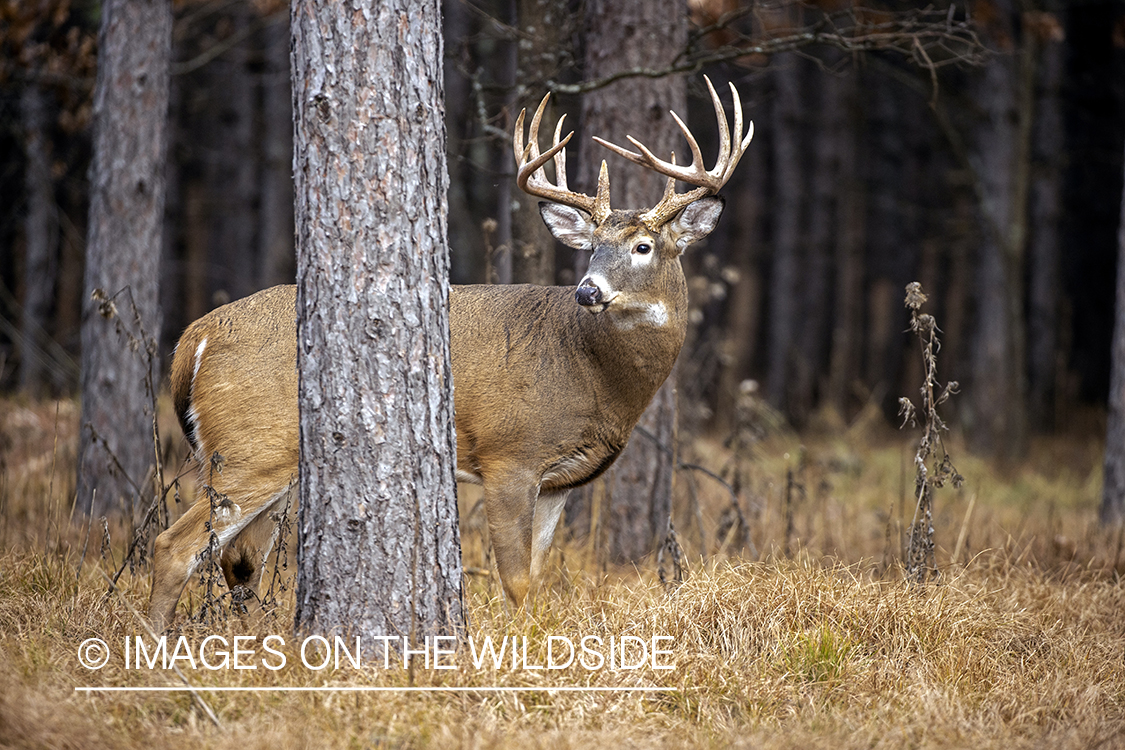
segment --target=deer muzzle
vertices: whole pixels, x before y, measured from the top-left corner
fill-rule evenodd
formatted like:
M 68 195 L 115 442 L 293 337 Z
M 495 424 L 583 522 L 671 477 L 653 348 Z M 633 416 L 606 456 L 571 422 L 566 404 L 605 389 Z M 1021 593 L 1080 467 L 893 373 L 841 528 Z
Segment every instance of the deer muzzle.
M 577 303 L 592 313 L 599 313 L 606 309 L 612 299 L 612 293 L 606 291 L 588 275 L 576 289 L 575 298 Z

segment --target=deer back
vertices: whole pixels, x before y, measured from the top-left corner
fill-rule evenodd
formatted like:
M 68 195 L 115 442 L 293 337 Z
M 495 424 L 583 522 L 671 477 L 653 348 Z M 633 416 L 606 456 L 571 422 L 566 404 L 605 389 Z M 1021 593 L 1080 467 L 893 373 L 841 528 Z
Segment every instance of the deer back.
M 296 286 L 277 286 L 220 307 L 191 324 L 178 342 L 170 371 L 172 397 L 182 428 L 204 466 L 214 453 L 220 453 L 229 464 L 223 470 L 242 475 L 242 469 L 264 481 L 264 474 L 274 467 L 288 475 L 296 475 L 297 449 Z

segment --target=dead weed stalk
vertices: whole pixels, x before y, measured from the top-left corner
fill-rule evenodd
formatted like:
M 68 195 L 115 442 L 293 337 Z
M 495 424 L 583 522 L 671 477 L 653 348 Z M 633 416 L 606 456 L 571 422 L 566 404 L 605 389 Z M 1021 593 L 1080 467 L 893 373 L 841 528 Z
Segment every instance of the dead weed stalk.
M 920 584 L 939 576 L 934 553 L 933 490 L 942 487 L 947 481 L 959 488 L 964 480 L 953 465 L 941 435 L 948 428 L 937 413 L 937 407 L 958 392 L 958 381 L 950 381 L 942 388 L 937 379 L 937 353 L 940 349 L 939 329 L 933 316 L 919 312 L 927 299 L 919 282 L 913 282 L 906 287 L 905 305 L 911 312 L 911 331 L 920 339 L 923 361 L 923 383 L 921 389 L 921 405 L 918 409 L 909 398 L 903 397 L 899 399 L 902 428 L 908 423 L 915 427 L 919 413 L 923 421 L 923 432 L 914 457 L 916 506 L 911 526 L 906 558 L 906 571 L 908 579 Z M 932 470 L 926 466 L 932 456 L 933 460 Z

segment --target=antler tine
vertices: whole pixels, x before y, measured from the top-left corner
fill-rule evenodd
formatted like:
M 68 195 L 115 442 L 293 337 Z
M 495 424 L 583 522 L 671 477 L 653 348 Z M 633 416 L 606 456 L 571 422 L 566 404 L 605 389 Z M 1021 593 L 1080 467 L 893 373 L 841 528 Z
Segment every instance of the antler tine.
M 714 107 L 719 131 L 719 151 L 714 168 L 707 170 L 697 141 L 684 122 L 675 112 L 670 112 L 692 151 L 692 163 L 685 167 L 676 166 L 675 161 L 666 162 L 658 158 L 643 144 L 631 136 L 626 137 L 641 153 L 634 152 L 596 137 L 595 141 L 622 157 L 674 179 L 697 186 L 697 189 L 683 194 L 671 194 L 667 191 L 659 204 L 644 214 L 646 223 L 659 224 L 667 221 L 686 205 L 708 194 L 718 192 L 729 179 L 753 136 L 753 123 L 749 128 L 747 134 L 743 136 L 743 117 L 741 100 L 733 84 L 729 84 L 732 91 L 735 114 L 733 142 L 729 122 L 720 98 L 708 77 L 704 77 Z
M 746 135 L 742 137 L 743 125 L 743 116 L 742 105 L 739 93 L 732 83 L 728 82 L 732 95 L 735 113 L 734 131 L 737 138 L 742 138 L 737 144 L 724 172 L 722 181 L 724 185 L 729 179 L 751 141 L 754 134 L 754 125 L 752 121 L 748 123 Z
M 609 214 L 608 178 L 599 180 L 599 188 L 596 198 L 569 190 L 566 180 L 565 147 L 573 136 L 573 131 L 560 140 L 565 114 L 559 121 L 554 132 L 553 145 L 546 151 L 540 154 L 538 144 L 538 129 L 549 97 L 548 93 L 542 100 L 533 117 L 528 134 L 528 140 L 525 147 L 523 128 L 526 110 L 522 110 L 517 120 L 513 137 L 513 150 L 518 165 L 517 182 L 519 188 L 530 195 L 583 210 L 591 214 L 599 224 Z M 555 159 L 556 184 L 548 182 L 543 166 L 551 159 Z
M 723 171 L 731 156 L 731 141 L 728 121 L 721 101 L 716 91 L 708 77 L 704 76 L 705 82 L 709 91 L 715 111 L 718 125 L 720 143 L 719 152 L 714 169 L 707 174 L 712 177 L 721 179 Z M 719 182 L 719 188 L 723 184 L 724 180 Z M 741 137 L 741 130 L 738 136 Z
M 692 165 L 683 167 L 661 160 L 645 145 L 630 135 L 626 136 L 627 140 L 639 149 L 640 153 L 633 152 L 595 136 L 594 140 L 602 146 L 635 163 L 676 179 L 698 185 L 702 184 L 699 180 L 704 179 L 707 174 L 701 166 L 703 159 L 698 143 L 686 125 L 674 111 L 670 113 L 687 141 L 692 154 Z
M 566 168 L 566 160 L 565 149 L 559 149 L 555 156 L 556 185 L 562 190 L 568 190 Z M 553 138 L 554 144 L 560 144 L 560 137 L 566 115 L 564 113 L 560 118 L 556 126 Z M 567 140 L 571 137 L 568 133 Z

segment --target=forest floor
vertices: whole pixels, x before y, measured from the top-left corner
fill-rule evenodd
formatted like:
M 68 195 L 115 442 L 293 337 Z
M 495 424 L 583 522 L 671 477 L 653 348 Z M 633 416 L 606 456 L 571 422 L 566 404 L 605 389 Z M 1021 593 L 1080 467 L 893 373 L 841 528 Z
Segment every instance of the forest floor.
M 950 452 L 965 482 L 935 493 L 936 583 L 910 585 L 899 562 L 911 521 L 915 430 L 893 433 L 869 420 L 800 439 L 781 430 L 735 455 L 719 441 L 698 439 L 687 448 L 675 483 L 676 523 L 685 552 L 682 584 L 661 584 L 655 558 L 618 570 L 600 560 L 597 543 L 560 533 L 544 589 L 528 612 L 508 613 L 494 580 L 472 491 L 462 492 L 462 530 L 471 644 L 454 653 L 420 655 L 409 669 L 368 660 L 359 667 L 339 650 L 340 664 L 320 668 L 320 643 L 301 653 L 302 640 L 292 633 L 292 588 L 276 590 L 275 605 L 253 615 L 198 617 L 209 598 L 204 585 L 188 584 L 166 652 L 180 672 L 166 668 L 141 620 L 151 581 L 147 564 L 126 565 L 113 595 L 105 582 L 124 564 L 129 528 L 71 523 L 78 411 L 73 401 L 37 404 L 0 400 L 0 747 L 116 748 L 463 747 L 636 747 L 871 748 L 877 747 L 1066 748 L 1125 747 L 1125 558 L 1121 530 L 1098 526 L 1101 439 L 1071 436 L 1032 442 L 1027 459 L 1007 466 L 975 459 L 953 435 Z M 707 471 L 737 482 L 741 526 L 727 487 Z M 93 637 L 106 643 L 108 662 L 97 670 L 82 665 L 99 657 Z M 486 640 L 507 649 L 502 660 L 485 656 Z M 86 692 L 90 688 L 130 688 L 119 692 Z

